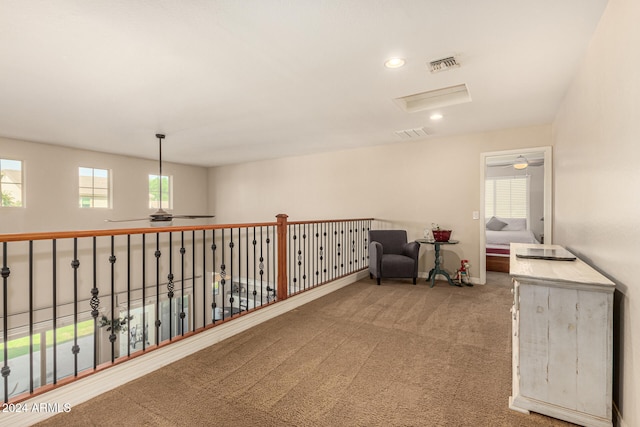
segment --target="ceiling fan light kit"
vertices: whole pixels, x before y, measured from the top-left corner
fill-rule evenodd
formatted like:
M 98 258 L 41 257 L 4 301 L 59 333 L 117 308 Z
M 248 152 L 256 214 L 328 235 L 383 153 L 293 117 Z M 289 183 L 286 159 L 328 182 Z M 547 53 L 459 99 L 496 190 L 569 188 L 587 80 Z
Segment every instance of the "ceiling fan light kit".
M 513 164 L 514 169 L 518 170 L 522 170 L 527 168 L 528 166 L 528 162 L 524 156 L 520 155 L 516 158 L 516 159 Z

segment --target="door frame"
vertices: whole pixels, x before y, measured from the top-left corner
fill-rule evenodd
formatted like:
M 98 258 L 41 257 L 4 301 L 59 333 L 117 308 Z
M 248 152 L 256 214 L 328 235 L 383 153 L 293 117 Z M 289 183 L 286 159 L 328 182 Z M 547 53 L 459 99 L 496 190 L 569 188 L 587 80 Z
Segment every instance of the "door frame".
M 552 203 L 553 198 L 552 171 L 553 167 L 552 160 L 552 146 L 543 146 L 541 147 L 525 148 L 510 150 L 484 152 L 480 154 L 480 206 L 479 229 L 480 255 L 480 284 L 486 284 L 486 259 L 485 210 L 485 190 L 486 164 L 487 158 L 500 156 L 522 154 L 533 151 L 544 153 L 544 238 L 545 245 L 553 243 L 552 228 L 553 230 Z

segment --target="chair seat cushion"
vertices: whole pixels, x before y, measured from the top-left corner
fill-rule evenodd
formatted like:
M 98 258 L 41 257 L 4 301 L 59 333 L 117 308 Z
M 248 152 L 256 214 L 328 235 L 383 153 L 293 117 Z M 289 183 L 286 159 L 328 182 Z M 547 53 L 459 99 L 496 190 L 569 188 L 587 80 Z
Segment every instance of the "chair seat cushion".
M 414 273 L 414 260 L 411 258 L 403 255 L 391 254 L 383 254 L 381 262 L 381 272 L 383 277 L 413 277 Z

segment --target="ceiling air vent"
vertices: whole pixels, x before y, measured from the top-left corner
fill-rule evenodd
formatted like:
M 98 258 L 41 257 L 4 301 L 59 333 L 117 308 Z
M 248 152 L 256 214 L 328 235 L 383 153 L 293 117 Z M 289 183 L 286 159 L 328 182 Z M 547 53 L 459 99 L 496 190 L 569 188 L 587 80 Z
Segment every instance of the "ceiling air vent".
M 470 102 L 471 98 L 468 90 L 466 84 L 462 84 L 454 86 L 448 87 L 420 93 L 399 98 L 393 100 L 406 112 L 411 113 L 438 108 Z
M 460 67 L 460 65 L 457 61 L 455 57 L 451 56 L 451 57 L 444 58 L 432 61 L 429 64 L 430 73 L 434 73 Z
M 396 135 L 403 139 L 414 139 L 423 138 L 429 136 L 433 134 L 432 130 L 426 127 L 420 127 L 420 128 L 400 130 L 395 132 Z

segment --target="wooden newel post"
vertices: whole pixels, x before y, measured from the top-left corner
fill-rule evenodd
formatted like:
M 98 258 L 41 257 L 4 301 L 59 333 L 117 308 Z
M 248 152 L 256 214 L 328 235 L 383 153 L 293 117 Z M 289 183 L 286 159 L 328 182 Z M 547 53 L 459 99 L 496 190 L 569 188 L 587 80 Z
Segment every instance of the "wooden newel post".
M 279 214 L 276 216 L 277 220 L 277 259 L 278 257 L 277 266 L 277 300 L 281 301 L 287 298 L 288 294 L 287 290 L 288 286 L 287 269 L 287 221 L 288 215 L 284 214 Z

